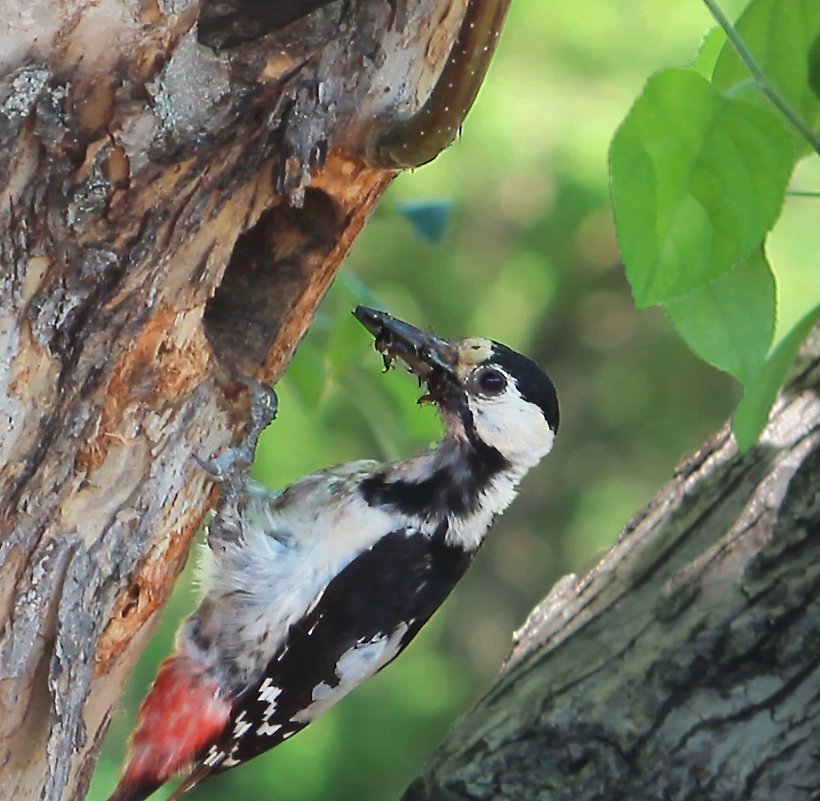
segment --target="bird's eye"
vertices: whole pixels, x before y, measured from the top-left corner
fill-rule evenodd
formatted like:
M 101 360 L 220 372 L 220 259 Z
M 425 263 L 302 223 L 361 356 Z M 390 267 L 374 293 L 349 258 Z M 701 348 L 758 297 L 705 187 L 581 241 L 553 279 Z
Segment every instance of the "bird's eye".
M 477 383 L 482 393 L 489 395 L 497 395 L 504 391 L 507 384 L 507 380 L 504 374 L 494 369 L 483 369 L 477 376 Z

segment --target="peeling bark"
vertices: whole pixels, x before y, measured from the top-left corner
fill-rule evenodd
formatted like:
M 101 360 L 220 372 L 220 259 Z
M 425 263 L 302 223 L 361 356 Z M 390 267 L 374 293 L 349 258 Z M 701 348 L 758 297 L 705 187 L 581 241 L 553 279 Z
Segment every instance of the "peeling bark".
M 67 0 L 58 4 L 0 0 L 0 583 L 0 769 L 5 796 L 49 800 L 82 798 L 112 707 L 209 507 L 211 484 L 190 455 L 219 453 L 241 434 L 245 396 L 236 374 L 252 374 L 273 381 L 281 374 L 346 252 L 395 172 L 368 153 L 387 129 L 405 151 L 430 153 L 411 138 L 429 134 L 410 123 L 422 108 L 433 125 L 454 131 L 474 98 L 476 62 L 468 48 L 484 46 L 463 32 L 465 20 L 490 4 L 499 28 L 507 0 L 287 0 L 266 4 L 240 0 Z M 470 66 L 459 107 L 430 113 L 428 100 L 453 59 Z
M 756 447 L 740 455 L 728 425 L 678 468 L 675 476 L 621 534 L 616 545 L 588 576 L 563 578 L 517 633 L 513 652 L 491 691 L 452 731 L 422 775 L 406 792 L 405 801 L 525 800 L 530 801 L 614 801 L 632 799 L 683 801 L 807 801 L 820 798 L 820 390 L 820 329 L 814 335 L 798 375 L 782 394 Z

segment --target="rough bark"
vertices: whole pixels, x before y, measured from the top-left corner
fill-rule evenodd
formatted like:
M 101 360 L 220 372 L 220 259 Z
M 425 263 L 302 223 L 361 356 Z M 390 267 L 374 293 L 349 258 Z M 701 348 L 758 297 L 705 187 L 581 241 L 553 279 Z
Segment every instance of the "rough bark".
M 728 425 L 678 468 L 673 479 L 623 531 L 616 545 L 587 577 L 562 579 L 519 631 L 509 661 L 487 696 L 454 728 L 425 771 L 404 796 L 405 801 L 527 800 L 572 801 L 664 800 L 673 801 L 806 801 L 820 798 L 820 384 L 820 335 L 816 331 L 798 375 L 781 397 L 756 448 L 740 455 Z
M 248 0 L 68 0 L 58 3 L 0 0 L 0 583 L 0 770 L 5 797 L 49 800 L 82 798 L 111 709 L 208 509 L 211 483 L 190 455 L 219 453 L 241 434 L 245 396 L 236 374 L 253 374 L 272 381 L 280 375 L 345 253 L 398 167 L 420 163 L 448 144 L 475 95 L 506 5 L 505 0 L 299 0 L 259 3 Z

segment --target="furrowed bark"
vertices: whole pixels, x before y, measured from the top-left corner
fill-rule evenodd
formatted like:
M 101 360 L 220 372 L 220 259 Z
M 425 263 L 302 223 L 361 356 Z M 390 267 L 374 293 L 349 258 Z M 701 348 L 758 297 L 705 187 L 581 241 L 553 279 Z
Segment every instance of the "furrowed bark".
M 820 405 L 820 329 L 811 339 L 795 379 L 784 391 L 757 446 L 740 455 L 728 425 L 679 466 L 674 477 L 622 532 L 617 543 L 591 574 L 563 578 L 517 633 L 512 654 L 490 692 L 452 731 L 421 776 L 406 792 L 403 801 L 540 801 L 611 801 L 644 799 L 678 801 L 809 801 L 820 796 Z
M 82 798 L 112 707 L 209 507 L 212 484 L 191 456 L 217 454 L 241 435 L 245 394 L 235 376 L 249 373 L 273 382 L 282 373 L 345 253 L 394 174 L 368 152 L 383 130 L 423 108 L 445 68 L 465 19 L 488 0 L 284 0 L 272 4 L 243 0 L 70 0 L 57 4 L 0 1 L 0 571 L 0 772 L 6 797 L 52 801 Z M 452 129 L 452 114 L 465 115 L 473 93 L 468 102 L 431 118 Z

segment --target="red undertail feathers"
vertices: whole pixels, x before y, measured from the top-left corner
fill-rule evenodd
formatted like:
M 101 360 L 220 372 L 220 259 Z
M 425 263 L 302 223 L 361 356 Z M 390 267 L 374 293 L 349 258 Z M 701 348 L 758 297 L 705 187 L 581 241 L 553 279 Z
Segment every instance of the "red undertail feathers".
M 204 674 L 204 668 L 189 657 L 177 654 L 163 662 L 153 685 L 140 707 L 124 773 L 110 801 L 141 801 L 175 774 L 189 767 L 198 753 L 205 747 L 215 742 L 226 728 L 231 710 L 231 703 L 221 696 L 218 684 Z

